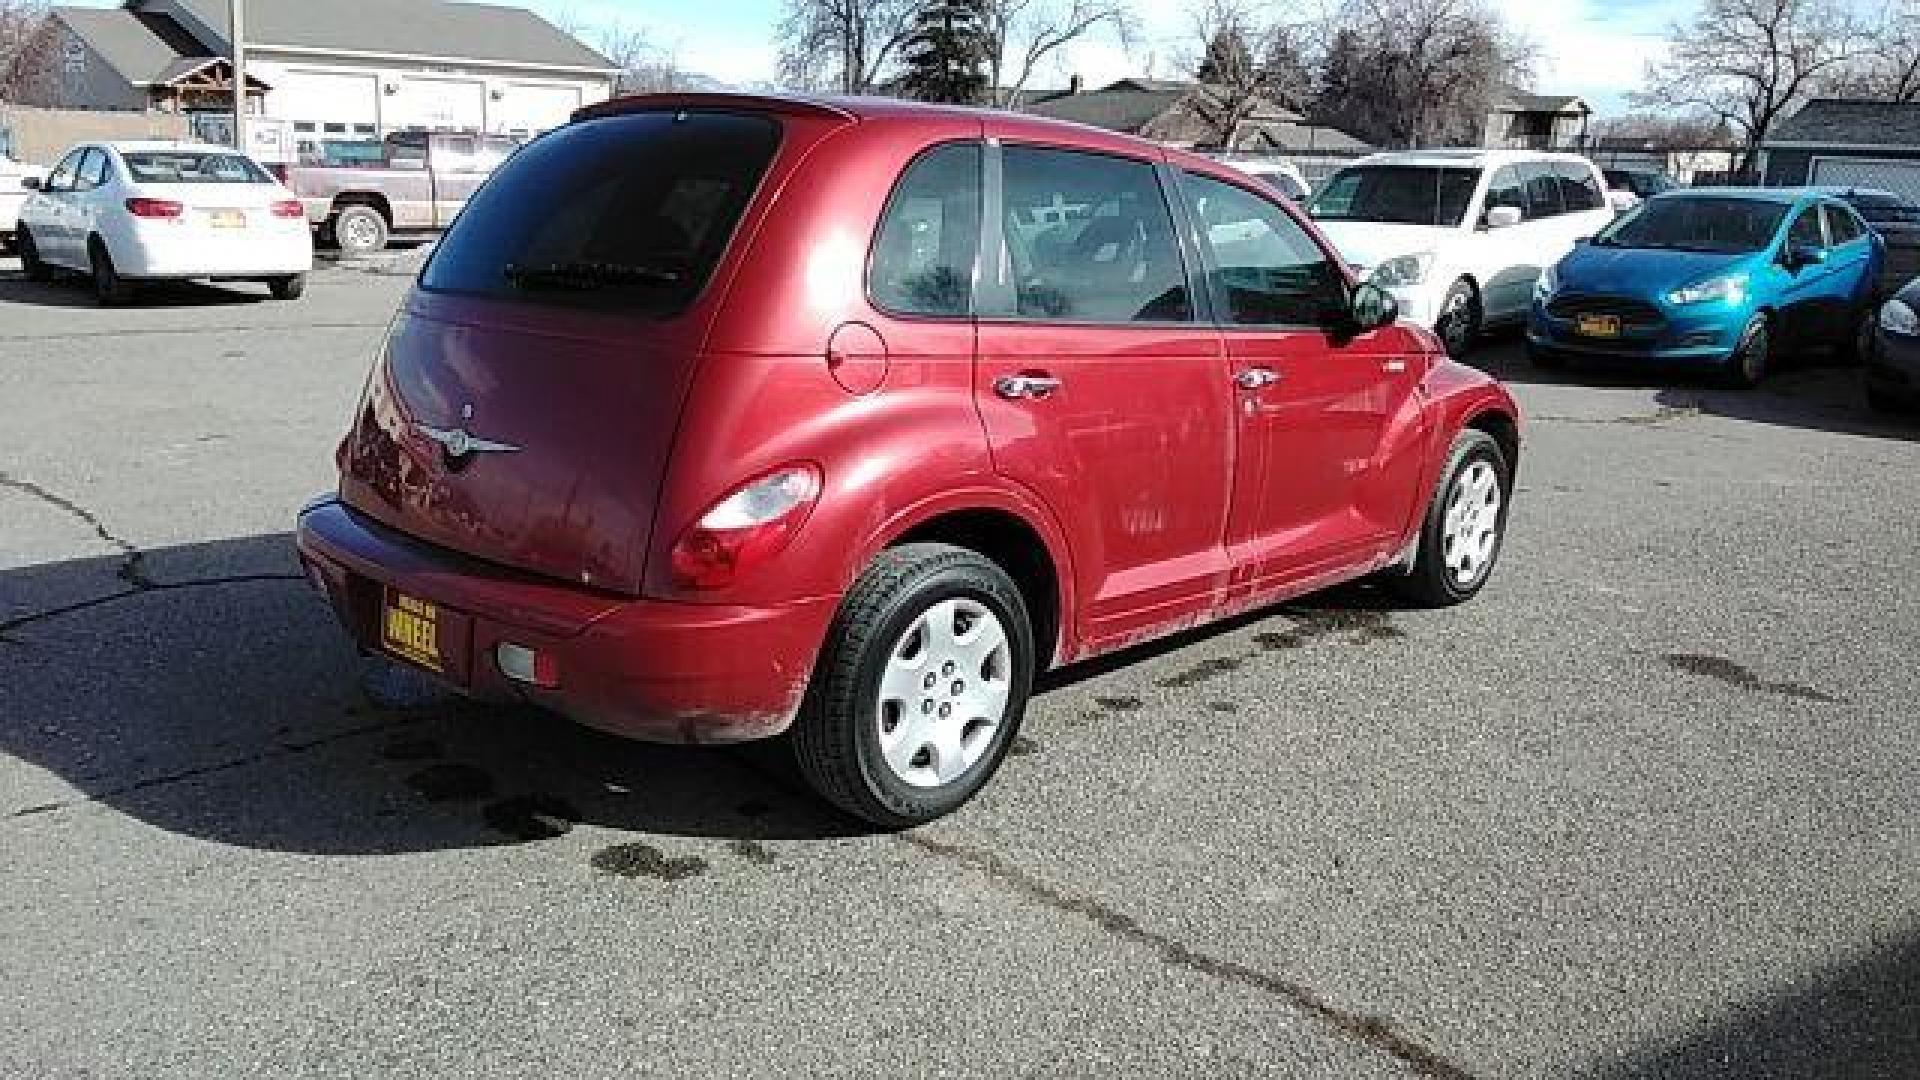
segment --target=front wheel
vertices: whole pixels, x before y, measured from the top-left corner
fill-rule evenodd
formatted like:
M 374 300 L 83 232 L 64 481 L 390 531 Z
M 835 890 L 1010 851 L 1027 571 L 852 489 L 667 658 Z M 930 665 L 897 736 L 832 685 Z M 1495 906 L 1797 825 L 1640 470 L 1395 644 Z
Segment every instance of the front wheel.
M 302 297 L 306 289 L 307 279 L 305 275 L 294 275 L 272 279 L 268 283 L 272 297 L 279 301 L 292 301 Z
M 1440 483 L 1426 513 L 1412 571 L 1393 581 L 1402 598 L 1421 607 L 1451 607 L 1473 598 L 1489 581 L 1503 546 L 1512 486 L 1513 466 L 1497 441 L 1485 432 L 1469 428 L 1456 438 Z
M 1455 360 L 1463 359 L 1477 340 L 1482 330 L 1483 312 L 1480 297 L 1472 283 L 1463 278 L 1453 283 L 1443 301 L 1435 329 L 1449 356 Z
M 831 629 L 791 741 L 800 770 L 821 797 L 882 829 L 912 828 L 955 811 L 983 788 L 1001 764 L 1023 717 L 1035 666 L 1034 633 L 1019 589 L 996 564 L 974 552 L 940 544 L 913 544 L 883 552 L 850 591 Z
M 1770 372 L 1772 364 L 1772 351 L 1771 328 L 1765 315 L 1756 315 L 1745 329 L 1736 348 L 1726 362 L 1725 375 L 1728 383 L 1738 389 L 1751 389 L 1760 385 Z

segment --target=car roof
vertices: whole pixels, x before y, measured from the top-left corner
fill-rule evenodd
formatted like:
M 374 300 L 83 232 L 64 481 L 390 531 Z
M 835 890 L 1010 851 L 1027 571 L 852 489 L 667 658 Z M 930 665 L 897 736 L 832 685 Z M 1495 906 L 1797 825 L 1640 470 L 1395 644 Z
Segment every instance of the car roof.
M 191 152 L 199 153 L 218 152 L 232 152 L 230 147 L 209 143 L 200 143 L 177 140 L 97 140 L 78 145 L 106 147 L 124 153 Z
M 1470 148 L 1439 148 L 1380 153 L 1358 160 L 1355 164 L 1425 167 L 1458 167 L 1489 168 L 1518 163 L 1542 162 L 1591 164 L 1590 160 L 1577 154 L 1537 151 Z
M 1663 194 L 1657 198 L 1670 199 L 1697 197 L 1710 197 L 1792 205 L 1820 197 L 1835 197 L 1832 192 L 1817 188 L 1806 187 L 1770 188 L 1723 186 L 1677 190 Z

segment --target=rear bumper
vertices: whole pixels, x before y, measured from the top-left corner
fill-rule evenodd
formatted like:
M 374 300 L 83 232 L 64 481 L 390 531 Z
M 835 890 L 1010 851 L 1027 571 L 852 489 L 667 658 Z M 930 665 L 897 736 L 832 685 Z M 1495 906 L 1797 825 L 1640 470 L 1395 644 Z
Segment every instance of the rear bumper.
M 125 278 L 152 279 L 258 279 L 293 276 L 311 272 L 314 259 L 311 232 L 303 220 L 261 224 L 229 237 L 209 238 L 205 231 L 166 222 L 134 224 L 106 237 L 118 273 Z
M 330 497 L 311 504 L 300 516 L 296 540 L 303 563 L 358 645 L 381 653 L 381 610 L 389 588 L 435 604 L 444 612 L 442 679 L 477 700 L 532 702 L 599 729 L 648 742 L 729 743 L 768 738 L 786 730 L 799 712 L 818 651 L 839 603 L 832 597 L 761 608 L 633 600 L 582 589 L 473 560 L 392 531 Z M 558 687 L 543 690 L 511 681 L 499 670 L 495 649 L 504 641 L 550 656 L 557 666 Z

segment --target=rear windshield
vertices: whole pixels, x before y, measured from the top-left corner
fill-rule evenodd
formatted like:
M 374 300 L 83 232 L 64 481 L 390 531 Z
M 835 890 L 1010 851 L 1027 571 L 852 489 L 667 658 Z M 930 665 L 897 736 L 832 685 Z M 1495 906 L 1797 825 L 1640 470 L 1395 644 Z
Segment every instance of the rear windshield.
M 134 182 L 146 184 L 265 184 L 274 182 L 251 158 L 231 153 L 180 151 L 163 152 L 129 152 L 122 155 Z
M 659 316 L 679 313 L 697 297 L 724 254 L 739 221 L 778 149 L 782 129 L 770 118 L 737 114 L 652 112 L 597 119 L 562 128 L 522 149 L 470 202 L 429 262 L 421 281 L 426 290 Z
M 1597 235 L 1593 243 L 1602 246 L 1740 254 L 1757 252 L 1769 247 L 1789 207 L 1781 202 L 1730 197 L 1668 196 L 1646 201 Z
M 1479 179 L 1478 170 L 1461 168 L 1372 165 L 1345 169 L 1328 181 L 1309 209 L 1312 217 L 1324 220 L 1347 220 L 1455 227 L 1462 224 Z

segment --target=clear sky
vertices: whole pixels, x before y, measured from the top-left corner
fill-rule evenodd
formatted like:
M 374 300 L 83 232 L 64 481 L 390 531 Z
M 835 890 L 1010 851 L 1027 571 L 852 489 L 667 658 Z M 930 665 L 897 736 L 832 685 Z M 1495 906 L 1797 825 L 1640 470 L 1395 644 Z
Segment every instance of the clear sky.
M 1658 54 L 1667 24 L 1691 10 L 1694 0 L 1492 0 L 1493 4 L 1541 47 L 1536 88 L 1543 92 L 1584 95 L 1602 114 L 1625 111 L 1625 95 L 1639 86 L 1646 62 Z M 569 16 L 596 24 L 619 23 L 642 30 L 658 45 L 673 52 L 683 67 L 729 82 L 755 82 L 772 77 L 775 53 L 772 41 L 781 8 L 780 0 L 521 0 L 549 17 Z M 1193 54 L 1191 19 L 1181 0 L 1134 0 L 1145 31 L 1130 58 L 1109 42 L 1083 42 L 1052 71 L 1039 75 L 1041 84 L 1061 85 L 1076 71 L 1092 85 L 1141 71 L 1151 64 L 1159 75 L 1173 76 L 1177 57 Z M 118 0 L 64 0 L 86 6 L 114 6 Z

